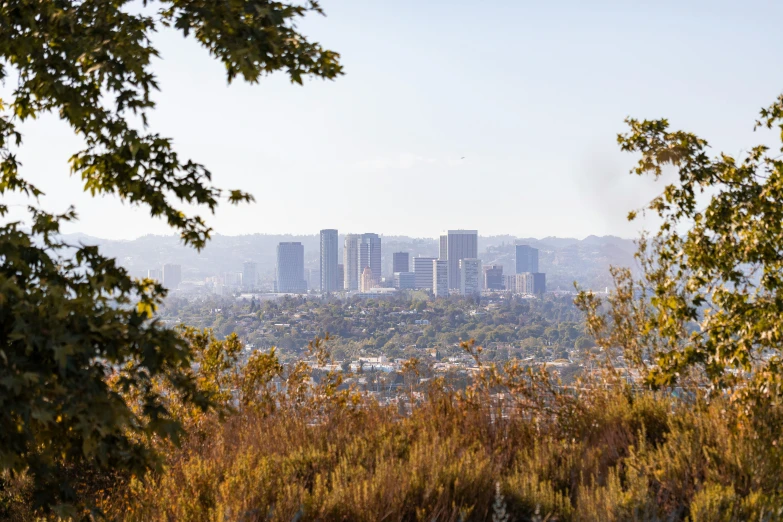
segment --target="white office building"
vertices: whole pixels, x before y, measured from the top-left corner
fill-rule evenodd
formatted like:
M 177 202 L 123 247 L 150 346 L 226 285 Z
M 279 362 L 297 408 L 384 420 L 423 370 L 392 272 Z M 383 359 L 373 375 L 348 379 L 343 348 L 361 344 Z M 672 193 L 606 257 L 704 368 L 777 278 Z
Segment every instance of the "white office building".
M 415 276 L 415 288 L 420 289 L 433 289 L 433 267 L 432 262 L 436 259 L 431 257 L 415 257 L 413 260 L 413 269 Z
M 447 256 L 449 275 L 449 289 L 460 289 L 460 260 L 465 259 L 473 259 L 478 258 L 477 230 L 449 230 L 447 234 Z
M 466 258 L 460 260 L 459 264 L 460 268 L 460 295 L 464 296 L 477 295 L 481 293 L 481 261 L 476 258 Z
M 343 258 L 344 280 L 344 289 L 348 291 L 355 291 L 359 289 L 359 243 L 362 236 L 358 234 L 346 234 L 344 241 Z
M 443 260 L 448 260 L 448 235 L 440 235 L 439 240 L 439 254 L 438 259 Z
M 449 294 L 449 269 L 448 262 L 444 260 L 432 260 L 432 267 L 433 292 L 436 297 L 447 297 Z
M 546 291 L 546 277 L 545 273 L 529 273 L 517 274 L 516 277 L 516 293 L 532 295 L 543 295 Z

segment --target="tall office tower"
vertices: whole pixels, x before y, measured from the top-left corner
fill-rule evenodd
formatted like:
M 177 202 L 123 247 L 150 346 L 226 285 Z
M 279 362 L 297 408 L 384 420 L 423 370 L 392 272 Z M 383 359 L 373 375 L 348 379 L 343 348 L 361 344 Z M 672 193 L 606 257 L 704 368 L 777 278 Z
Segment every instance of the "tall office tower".
M 516 292 L 516 282 L 517 276 L 513 274 L 503 276 L 504 284 L 504 290 L 511 292 Z
M 448 297 L 449 293 L 449 263 L 450 262 L 438 259 L 432 259 L 432 291 L 435 295 L 435 297 Z
M 546 273 L 533 273 L 532 276 L 534 280 L 533 285 L 532 293 L 536 295 L 543 295 L 546 291 Z
M 416 274 L 413 272 L 395 272 L 394 275 L 394 287 L 403 290 L 416 289 Z
M 484 282 L 484 289 L 491 291 L 502 291 L 504 288 L 503 269 L 503 265 L 490 265 L 483 268 Z
M 357 234 L 346 234 L 344 241 L 343 259 L 344 273 L 344 289 L 348 291 L 359 290 L 359 244 L 361 236 Z
M 301 242 L 280 242 L 277 247 L 277 273 L 276 277 L 277 285 L 277 292 L 282 293 L 305 293 L 307 290 L 307 285 L 304 274 L 304 248 Z
M 439 254 L 438 259 L 443 260 L 448 260 L 448 235 L 440 235 L 439 240 Z
M 337 282 L 336 287 L 337 291 L 344 290 L 344 276 L 345 274 L 344 269 L 344 265 L 342 264 L 338 264 L 337 275 Z
M 433 267 L 432 262 L 436 259 L 431 257 L 415 257 L 413 260 L 413 269 L 415 276 L 415 288 L 420 289 L 433 289 Z
M 254 262 L 245 262 L 243 265 L 242 280 L 242 284 L 244 288 L 249 289 L 253 289 L 257 287 L 257 264 Z
M 358 269 L 362 274 L 366 266 L 370 268 L 374 279 L 377 284 L 381 281 L 381 239 L 379 235 L 374 233 L 365 233 L 361 235 L 359 246 L 359 256 Z
M 148 271 L 147 278 L 154 280 L 160 283 L 163 279 L 163 274 L 161 269 L 149 269 Z
M 432 266 L 433 292 L 436 297 L 447 297 L 449 294 L 449 268 L 448 261 L 444 260 L 432 260 Z
M 481 260 L 474 258 L 466 258 L 460 260 L 460 294 L 463 296 L 476 295 L 481 293 Z
M 449 289 L 460 289 L 460 280 L 459 261 L 462 259 L 471 259 L 478 258 L 477 239 L 477 230 L 449 230 L 447 238 Z
M 544 294 L 546 291 L 546 278 L 544 273 L 525 273 L 516 275 L 516 292 L 521 294 L 540 295 Z
M 369 292 L 375 285 L 375 283 L 371 268 L 369 267 L 365 267 L 362 274 L 360 282 L 360 292 Z
M 393 255 L 393 273 L 409 272 L 410 268 L 409 253 L 407 252 L 395 252 Z
M 163 280 L 162 282 L 164 287 L 168 289 L 173 290 L 177 288 L 181 282 L 181 265 L 177 264 L 164 264 L 162 271 Z
M 516 274 L 529 273 L 537 273 L 539 270 L 539 265 L 538 261 L 539 257 L 539 250 L 528 245 L 516 245 Z
M 338 231 L 335 229 L 325 229 L 320 231 L 320 288 L 322 293 L 328 294 L 338 290 L 336 286 L 337 282 L 338 252 Z

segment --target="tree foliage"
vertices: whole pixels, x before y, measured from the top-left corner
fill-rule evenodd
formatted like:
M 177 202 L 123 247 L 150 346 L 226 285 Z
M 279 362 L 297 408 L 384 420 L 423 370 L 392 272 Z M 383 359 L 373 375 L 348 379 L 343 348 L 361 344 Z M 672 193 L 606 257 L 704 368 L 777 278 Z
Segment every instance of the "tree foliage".
M 44 192 L 23 178 L 15 152 L 23 141 L 17 125 L 47 113 L 57 114 L 83 140 L 84 148 L 71 156 L 70 167 L 91 194 L 113 194 L 131 205 L 142 206 L 180 232 L 183 242 L 200 250 L 212 232 L 200 215 L 187 215 L 178 205 L 189 204 L 213 212 L 222 198 L 234 203 L 251 201 L 253 197 L 239 190 L 224 191 L 212 185 L 209 169 L 177 154 L 170 139 L 147 129 L 147 115 L 155 106 L 152 95 L 158 86 L 150 64 L 158 55 L 150 36 L 166 26 L 194 38 L 225 65 L 229 83 L 238 76 L 251 83 L 274 71 L 285 71 L 293 82 L 301 84 L 304 75 L 332 79 L 342 73 L 338 55 L 310 41 L 296 29 L 296 21 L 309 13 L 322 13 L 315 0 L 298 4 L 261 0 L 165 0 L 134 5 L 127 0 L 59 0 L 34 3 L 20 0 L 0 3 L 0 78 L 15 85 L 9 98 L 0 101 L 0 194 L 24 194 L 30 198 L 29 223 L 13 222 L 0 227 L 0 424 L 0 470 L 14 474 L 27 472 L 36 483 L 38 505 L 64 503 L 74 496 L 62 474 L 64 466 L 84 463 L 142 473 L 152 457 L 140 441 L 148 436 L 173 437 L 179 430 L 155 384 L 162 378 L 188 402 L 203 408 L 211 401 L 188 371 L 191 357 L 186 341 L 151 317 L 166 291 L 149 280 L 139 281 L 93 247 L 67 244 L 58 238 L 60 223 L 77 218 L 73 209 L 56 216 L 38 207 L 37 198 Z M 135 411 L 122 400 L 122 394 L 133 390 L 141 408 Z M 0 202 L 0 215 L 7 216 L 9 207 Z M 106 379 L 111 376 L 118 389 L 110 389 Z
M 755 146 L 739 159 L 726 154 L 710 155 L 708 142 L 690 133 L 670 130 L 667 120 L 643 121 L 628 119 L 629 132 L 617 138 L 622 150 L 642 155 L 633 173 L 658 177 L 667 169 L 675 169 L 677 176 L 646 208 L 663 220 L 656 234 L 642 236 L 638 253 L 643 275 L 635 281 L 628 270 L 614 270 L 616 289 L 607 314 L 602 313 L 597 298 L 583 292 L 578 303 L 589 313 L 588 326 L 606 349 L 624 348 L 627 356 L 640 364 L 650 363 L 646 377 L 653 386 L 670 386 L 689 376 L 705 379 L 714 390 L 740 387 L 773 399 L 781 396 L 783 329 L 780 318 L 783 313 L 783 161 L 778 153 L 763 145 Z M 762 110 L 755 128 L 778 129 L 783 144 L 783 95 L 773 105 Z

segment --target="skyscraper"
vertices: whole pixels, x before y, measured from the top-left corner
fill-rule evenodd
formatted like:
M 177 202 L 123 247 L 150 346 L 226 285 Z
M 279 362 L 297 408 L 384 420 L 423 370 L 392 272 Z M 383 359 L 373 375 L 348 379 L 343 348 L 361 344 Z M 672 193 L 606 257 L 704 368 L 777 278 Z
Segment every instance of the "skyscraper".
M 251 290 L 257 287 L 257 266 L 255 262 L 245 262 L 243 265 L 242 280 L 242 284 L 245 289 Z
M 436 297 L 447 297 L 449 294 L 449 268 L 448 261 L 442 260 L 433 260 L 432 263 L 433 292 Z
M 522 294 L 541 295 L 546 292 L 546 277 L 544 273 L 529 273 L 517 274 L 516 277 L 516 292 Z
M 163 280 L 162 282 L 164 287 L 168 289 L 173 290 L 177 288 L 181 282 L 181 265 L 177 264 L 164 264 L 162 271 Z
M 465 258 L 460 260 L 460 295 L 465 296 L 481 294 L 481 281 L 480 277 L 481 271 L 481 261 L 476 258 Z
M 375 285 L 374 278 L 370 267 L 365 267 L 362 274 L 360 284 L 360 292 L 369 292 Z
M 431 257 L 415 257 L 413 260 L 413 269 L 415 276 L 415 288 L 420 289 L 433 289 L 433 266 L 432 262 L 436 259 Z
M 304 274 L 304 248 L 302 244 L 298 242 L 280 242 L 277 247 L 277 291 L 281 293 L 305 293 L 307 290 L 307 285 Z
M 149 269 L 148 271 L 147 278 L 154 280 L 160 283 L 163 279 L 163 274 L 161 269 Z
M 357 234 L 346 234 L 344 241 L 343 259 L 344 273 L 344 289 L 348 291 L 354 291 L 359 289 L 359 243 L 361 236 Z
M 448 283 L 450 289 L 460 289 L 460 278 L 459 261 L 462 259 L 471 259 L 478 258 L 477 237 L 477 230 L 449 230 L 447 237 Z
M 327 294 L 336 291 L 338 260 L 338 231 L 335 229 L 325 229 L 320 231 L 320 268 L 321 292 Z
M 503 265 L 490 265 L 483 268 L 484 276 L 484 289 L 492 291 L 502 291 L 504 288 L 503 269 Z
M 539 270 L 539 250 L 528 245 L 516 245 L 515 249 L 516 259 L 516 274 L 529 273 L 537 273 Z
M 359 246 L 359 257 L 358 268 L 363 274 L 364 268 L 369 267 L 375 282 L 378 283 L 381 281 L 381 239 L 379 235 L 374 233 L 365 233 L 361 235 Z
M 398 289 L 405 290 L 416 289 L 416 274 L 412 272 L 395 272 L 394 275 L 394 287 Z
M 393 255 L 393 273 L 398 273 L 407 272 L 410 270 L 409 253 L 407 252 L 395 252 Z
M 448 260 L 448 235 L 440 235 L 439 240 L 439 254 L 438 259 L 443 260 Z
M 337 273 L 337 282 L 336 287 L 337 291 L 343 290 L 344 288 L 344 265 L 342 264 L 338 264 Z

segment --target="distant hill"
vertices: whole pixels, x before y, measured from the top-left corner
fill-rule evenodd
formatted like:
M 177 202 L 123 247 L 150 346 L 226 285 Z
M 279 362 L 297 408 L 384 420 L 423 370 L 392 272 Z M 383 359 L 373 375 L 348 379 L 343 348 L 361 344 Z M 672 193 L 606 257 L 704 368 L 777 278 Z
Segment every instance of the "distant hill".
M 305 247 L 305 264 L 307 268 L 318 268 L 319 247 L 319 235 L 261 234 L 233 236 L 215 235 L 201 252 L 182 245 L 178 236 L 145 235 L 134 240 L 108 240 L 81 234 L 64 235 L 69 241 L 100 246 L 104 254 L 117 258 L 133 275 L 144 276 L 150 268 L 160 268 L 165 263 L 177 263 L 183 266 L 183 278 L 196 280 L 226 272 L 240 272 L 245 261 L 257 262 L 262 280 L 269 281 L 273 280 L 277 243 L 285 241 L 299 241 Z M 584 239 L 548 237 L 540 239 L 502 236 L 479 236 L 479 256 L 485 264 L 500 264 L 504 266 L 504 273 L 515 273 L 514 245 L 518 243 L 528 244 L 540 249 L 540 269 L 548 274 L 548 288 L 571 289 L 574 281 L 588 288 L 601 289 L 611 284 L 608 269 L 609 265 L 634 266 L 635 245 L 633 240 L 610 236 L 589 236 Z M 405 251 L 414 256 L 438 256 L 438 241 L 434 238 L 415 238 L 404 236 L 383 236 L 383 262 L 384 274 L 391 274 L 392 252 Z M 339 239 L 342 246 L 342 234 Z

